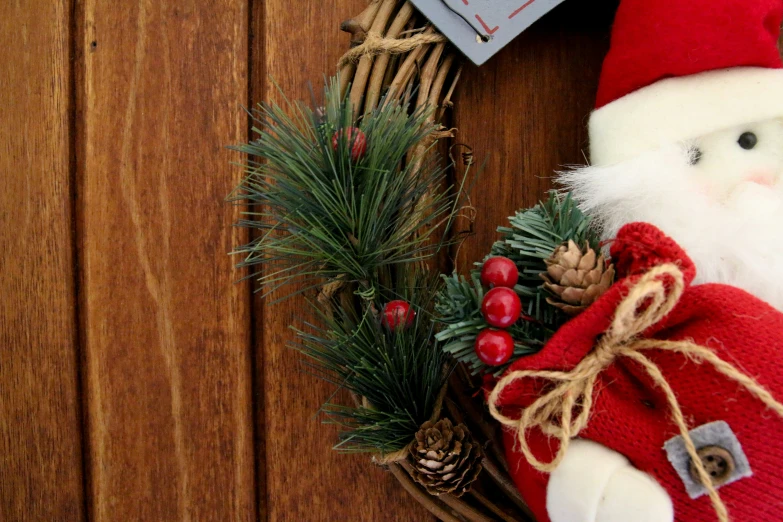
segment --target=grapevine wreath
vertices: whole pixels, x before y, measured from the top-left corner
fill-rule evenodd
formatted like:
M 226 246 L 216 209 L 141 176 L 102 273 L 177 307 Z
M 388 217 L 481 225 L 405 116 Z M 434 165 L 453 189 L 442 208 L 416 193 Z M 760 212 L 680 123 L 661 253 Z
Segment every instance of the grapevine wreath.
M 776 267 L 783 267 L 783 69 L 777 44 L 783 19 L 783 0 L 621 0 L 601 78 L 596 108 L 589 120 L 591 165 L 559 174 L 560 188 L 534 207 L 519 211 L 498 231 L 499 239 L 470 273 L 438 275 L 431 260 L 462 240 L 457 218 L 476 217 L 468 196 L 479 174 L 469 149 L 461 145 L 442 146 L 455 132 L 440 125 L 461 72 L 459 53 L 407 1 L 373 0 L 361 14 L 343 24 L 353 44 L 316 102 L 260 106 L 251 113 L 258 123 L 256 140 L 236 148 L 247 156 L 247 176 L 231 198 L 250 207 L 241 225 L 255 230 L 254 241 L 237 249 L 265 293 L 289 285 L 308 295 L 315 319 L 297 326 L 297 346 L 314 372 L 352 394 L 353 404 L 327 403 L 322 410 L 343 428 L 336 450 L 367 452 L 438 518 L 445 521 L 532 520 L 560 522 L 759 521 L 783 520 L 783 313 L 783 289 Z

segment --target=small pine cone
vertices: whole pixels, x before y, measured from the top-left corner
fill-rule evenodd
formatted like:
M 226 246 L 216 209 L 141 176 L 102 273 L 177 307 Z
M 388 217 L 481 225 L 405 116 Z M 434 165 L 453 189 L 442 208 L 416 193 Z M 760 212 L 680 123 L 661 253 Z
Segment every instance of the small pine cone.
M 449 419 L 443 419 L 435 423 L 425 422 L 416 435 L 416 439 L 409 449 L 409 460 L 413 466 L 413 478 L 432 495 L 451 494 L 458 497 L 467 492 L 482 470 L 483 453 L 480 444 L 474 440 L 467 427 L 463 423 L 454 427 Z
M 551 293 L 552 297 L 547 298 L 547 302 L 572 316 L 576 316 L 594 302 L 611 287 L 614 281 L 615 271 L 612 264 L 606 262 L 603 255 L 599 255 L 587 243 L 581 250 L 574 242 L 569 240 L 568 244 L 558 247 L 550 258 L 546 260 L 547 272 L 541 274 L 544 284 L 544 288 Z

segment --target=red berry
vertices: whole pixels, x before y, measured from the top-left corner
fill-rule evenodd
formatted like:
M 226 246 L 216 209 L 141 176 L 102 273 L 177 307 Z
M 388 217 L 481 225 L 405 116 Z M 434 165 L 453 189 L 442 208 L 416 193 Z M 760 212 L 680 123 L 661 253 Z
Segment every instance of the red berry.
M 492 257 L 485 262 L 481 271 L 481 281 L 484 286 L 489 287 L 503 287 L 512 288 L 517 284 L 519 276 L 519 272 L 515 263 L 511 260 L 505 257 Z
M 499 287 L 491 290 L 485 295 L 482 304 L 482 314 L 489 325 L 499 328 L 507 328 L 516 322 L 521 317 L 521 301 L 518 295 L 513 290 L 503 287 Z
M 332 140 L 332 145 L 334 150 L 337 151 L 339 147 L 341 137 L 345 136 L 345 142 L 351 146 L 351 156 L 353 161 L 356 162 L 365 155 L 367 148 L 367 143 L 366 136 L 363 131 L 355 127 L 352 127 L 347 129 L 342 129 L 334 134 Z
M 514 341 L 511 335 L 507 331 L 503 330 L 485 329 L 478 334 L 475 345 L 475 351 L 479 359 L 484 363 L 491 366 L 498 366 L 504 364 L 509 361 L 513 354 L 514 350 Z
M 383 316 L 383 324 L 391 330 L 394 330 L 401 326 L 407 328 L 413 325 L 416 313 L 411 308 L 410 304 L 401 300 L 395 300 L 390 302 L 384 307 Z

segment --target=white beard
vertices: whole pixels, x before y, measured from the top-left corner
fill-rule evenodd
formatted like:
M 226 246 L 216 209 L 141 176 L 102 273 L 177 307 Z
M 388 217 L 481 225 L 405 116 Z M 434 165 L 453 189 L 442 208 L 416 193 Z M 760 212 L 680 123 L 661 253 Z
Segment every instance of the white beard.
M 696 283 L 717 282 L 739 287 L 783 311 L 783 242 L 783 189 L 779 186 L 772 189 L 748 182 L 739 184 L 724 202 L 708 197 L 708 190 L 697 181 L 689 164 L 689 153 L 683 146 L 673 146 L 608 167 L 584 167 L 561 173 L 558 182 L 572 192 L 584 212 L 594 218 L 603 238 L 611 241 L 623 225 L 633 222 L 646 222 L 654 225 L 675 240 L 695 263 L 697 270 Z

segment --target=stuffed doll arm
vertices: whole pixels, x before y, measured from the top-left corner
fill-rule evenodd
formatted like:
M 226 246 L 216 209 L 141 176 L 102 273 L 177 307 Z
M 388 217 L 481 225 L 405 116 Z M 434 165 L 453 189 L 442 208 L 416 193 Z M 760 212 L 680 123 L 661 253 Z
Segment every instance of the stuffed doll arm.
M 562 462 L 550 477 L 547 490 L 547 509 L 551 522 L 666 522 L 672 522 L 674 518 L 672 502 L 666 491 L 650 476 L 632 466 L 628 459 L 616 452 L 592 441 L 578 439 L 572 441 Z

